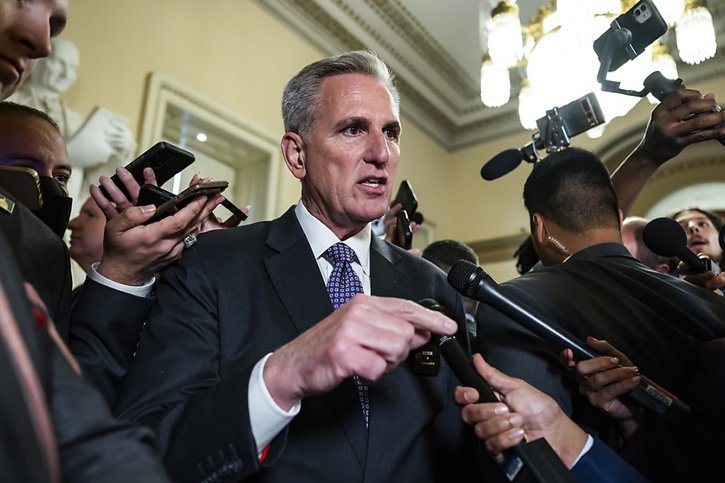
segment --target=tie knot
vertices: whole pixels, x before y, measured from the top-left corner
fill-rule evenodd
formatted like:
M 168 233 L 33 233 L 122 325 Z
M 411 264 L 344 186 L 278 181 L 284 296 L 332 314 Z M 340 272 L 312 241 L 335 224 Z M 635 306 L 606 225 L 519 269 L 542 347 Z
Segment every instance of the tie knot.
M 353 249 L 343 243 L 340 242 L 333 245 L 326 250 L 323 255 L 328 261 L 334 265 L 341 263 L 357 262 L 358 260 L 357 256 Z

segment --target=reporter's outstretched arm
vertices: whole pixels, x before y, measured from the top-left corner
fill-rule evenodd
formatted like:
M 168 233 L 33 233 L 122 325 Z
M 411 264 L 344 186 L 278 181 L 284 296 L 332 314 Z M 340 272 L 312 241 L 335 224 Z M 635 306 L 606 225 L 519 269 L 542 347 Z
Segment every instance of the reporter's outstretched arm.
M 649 481 L 597 438 L 591 440 L 583 430 L 565 415 L 553 399 L 522 380 L 507 376 L 486 363 L 480 355 L 475 354 L 473 361 L 477 371 L 501 397 L 502 403 L 474 403 L 479 399 L 476 389 L 465 387 L 456 387 L 455 400 L 464 406 L 462 417 L 466 423 L 472 425 L 477 436 L 485 441 L 486 448 L 495 459 L 502 461 L 502 452 L 526 440 L 530 441 L 544 437 L 555 452 L 580 480 L 592 483 L 617 482 L 625 481 L 635 483 Z
M 677 89 L 668 95 L 652 112 L 642 140 L 634 150 L 615 171 L 612 175 L 612 181 L 624 216 L 628 215 L 637 197 L 644 187 L 647 181 L 659 166 L 676 156 L 688 145 L 706 140 L 725 138 L 725 128 L 714 129 L 725 120 L 725 112 L 721 112 L 719 106 L 711 96 L 704 96 L 697 90 L 683 88 Z M 697 114 L 705 112 L 710 114 L 694 117 Z

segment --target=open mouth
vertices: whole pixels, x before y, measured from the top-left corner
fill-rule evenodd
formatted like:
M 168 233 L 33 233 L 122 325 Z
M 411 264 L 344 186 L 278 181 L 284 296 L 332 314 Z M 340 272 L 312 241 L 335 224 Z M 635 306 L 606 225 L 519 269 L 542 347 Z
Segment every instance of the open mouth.
M 367 178 L 362 180 L 361 183 L 363 185 L 372 188 L 377 188 L 381 187 L 385 185 L 387 181 L 386 178 L 371 177 L 372 178 Z

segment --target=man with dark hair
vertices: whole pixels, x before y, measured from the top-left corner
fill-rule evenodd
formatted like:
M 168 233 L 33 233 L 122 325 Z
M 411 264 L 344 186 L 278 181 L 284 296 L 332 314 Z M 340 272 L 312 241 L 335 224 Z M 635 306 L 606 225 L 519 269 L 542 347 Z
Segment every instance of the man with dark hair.
M 535 165 L 525 185 L 524 198 L 530 217 L 533 244 L 545 267 L 500 285 L 505 296 L 528 309 L 550 324 L 561 326 L 582 340 L 591 337 L 607 340 L 630 358 L 643 373 L 686 401 L 690 393 L 691 372 L 694 368 L 698 350 L 705 342 L 725 336 L 725 301 L 720 297 L 676 278 L 646 269 L 622 246 L 617 202 L 606 167 L 591 153 L 580 149 L 571 148 L 551 155 Z M 589 404 L 580 396 L 558 361 L 559 354 L 513 321 L 482 303 L 478 315 L 478 343 L 484 357 L 503 372 L 526 380 L 552 396 L 576 422 L 590 428 L 606 439 L 615 427 L 613 422 L 594 412 Z M 629 436 L 626 454 L 639 470 L 656 480 L 681 477 L 673 458 L 668 475 L 658 474 L 647 453 L 658 447 L 643 438 L 647 433 L 638 431 Z M 680 469 L 692 477 L 690 462 L 686 461 Z
M 633 257 L 640 261 L 642 264 L 662 273 L 675 274 L 677 266 L 677 259 L 673 257 L 664 257 L 656 254 L 650 250 L 644 242 L 643 237 L 643 232 L 648 223 L 645 218 L 631 216 L 624 219 L 622 225 L 622 240 L 624 245 Z
M 116 410 L 120 416 L 151 425 L 158 433 L 171 474 L 180 481 L 240 480 L 248 476 L 259 482 L 320 481 L 474 481 L 472 433 L 464 426 L 452 397 L 456 379 L 442 360 L 436 376 L 421 375 L 411 353 L 421 347 L 433 333 L 457 334 L 467 346 L 461 297 L 449 286 L 443 273 L 419 257 L 372 236 L 370 222 L 380 217 L 388 207 L 400 152 L 399 99 L 386 65 L 370 52 L 355 51 L 320 60 L 302 69 L 286 86 L 282 102 L 285 130 L 280 146 L 288 169 L 301 183 L 301 200 L 278 219 L 204 235 L 176 265 L 165 270 L 157 287 L 156 302 L 143 333 Z M 422 298 L 436 298 L 461 325 L 418 304 Z

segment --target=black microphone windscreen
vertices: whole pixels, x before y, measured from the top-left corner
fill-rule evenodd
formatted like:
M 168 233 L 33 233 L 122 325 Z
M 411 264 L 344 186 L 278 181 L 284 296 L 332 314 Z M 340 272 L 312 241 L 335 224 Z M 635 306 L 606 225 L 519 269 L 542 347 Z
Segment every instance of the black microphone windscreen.
M 683 228 L 674 220 L 670 218 L 662 217 L 651 220 L 645 227 L 642 234 L 643 240 L 646 246 L 653 252 L 658 255 L 665 257 L 679 257 L 683 249 L 687 250 L 687 237 Z
M 480 267 L 473 263 L 466 260 L 458 260 L 451 268 L 447 276 L 448 281 L 452 287 L 464 296 L 471 297 L 474 293 L 479 281 L 487 275 Z
M 524 159 L 523 153 L 518 149 L 508 149 L 498 154 L 486 163 L 484 165 L 481 170 L 481 175 L 484 180 L 494 180 L 508 173 L 517 167 Z

